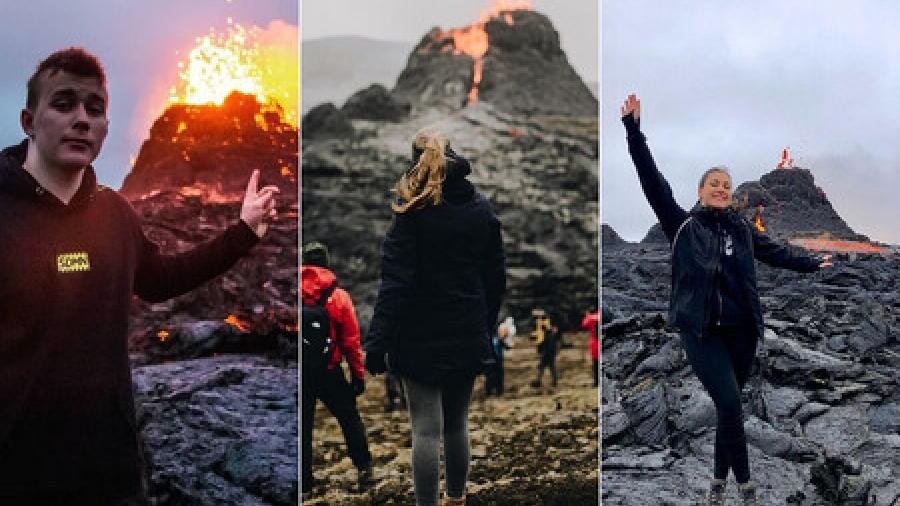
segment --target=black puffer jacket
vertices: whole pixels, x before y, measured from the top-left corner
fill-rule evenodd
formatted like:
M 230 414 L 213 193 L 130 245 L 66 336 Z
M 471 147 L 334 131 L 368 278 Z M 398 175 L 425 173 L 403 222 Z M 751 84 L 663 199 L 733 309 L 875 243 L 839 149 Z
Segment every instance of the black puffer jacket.
M 773 266 L 804 272 L 813 272 L 819 269 L 820 260 L 775 242 L 755 229 L 748 221 L 733 210 L 714 210 L 696 206 L 688 213 L 675 202 L 670 186 L 658 170 L 642 133 L 632 115 L 623 118 L 627 133 L 628 146 L 643 190 L 672 246 L 672 283 L 669 320 L 670 326 L 698 335 L 715 322 L 713 318 L 722 312 L 717 310 L 720 280 L 724 277 L 734 280 L 742 289 L 737 303 L 741 305 L 761 337 L 764 331 L 761 307 L 757 287 L 754 258 Z M 722 273 L 723 243 L 721 239 L 724 228 L 732 238 L 734 261 L 730 263 L 732 272 Z
M 470 173 L 469 162 L 449 150 L 447 174 L 443 187 L 443 203 L 397 214 L 383 244 L 381 281 L 373 317 L 364 347 L 368 354 L 388 354 L 388 367 L 399 374 L 423 382 L 437 384 L 457 377 L 477 374 L 491 357 L 490 331 L 495 326 L 505 287 L 505 263 L 499 222 L 490 205 L 464 177 Z

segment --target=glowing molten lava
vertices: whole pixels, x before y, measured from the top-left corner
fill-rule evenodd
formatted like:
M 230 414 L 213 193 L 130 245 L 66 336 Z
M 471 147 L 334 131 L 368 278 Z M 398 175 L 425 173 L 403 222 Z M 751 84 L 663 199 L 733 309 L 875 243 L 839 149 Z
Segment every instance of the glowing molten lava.
M 794 239 L 790 241 L 793 244 L 811 250 L 827 252 L 847 252 L 884 254 L 887 252 L 885 248 L 867 242 L 826 239 L 820 239 L 808 238 L 806 239 Z
M 230 314 L 223 321 L 228 324 L 242 332 L 248 332 L 250 328 L 250 324 L 247 322 L 242 320 L 235 315 Z
M 168 339 L 169 335 L 170 335 L 168 331 L 164 330 L 160 330 L 157 334 L 157 338 L 159 339 L 159 342 L 164 342 Z
M 766 229 L 764 225 L 760 216 L 756 216 L 754 219 L 754 224 L 757 230 L 764 233 Z
M 514 22 L 508 11 L 521 10 L 531 10 L 531 0 L 495 0 L 490 8 L 482 11 L 478 21 L 468 26 L 438 33 L 434 36 L 435 40 L 453 39 L 454 54 L 465 54 L 473 57 L 473 83 L 468 95 L 467 104 L 472 105 L 478 103 L 478 86 L 482 79 L 483 69 L 483 58 L 487 51 L 489 46 L 488 36 L 485 27 L 486 23 L 492 19 L 500 17 L 502 12 L 504 21 L 511 26 Z
M 169 102 L 196 105 L 222 105 L 228 95 L 235 91 L 254 96 L 264 107 L 263 112 L 276 112 L 283 117 L 284 122 L 297 126 L 298 75 L 296 27 L 280 21 L 273 21 L 265 31 L 257 26 L 247 28 L 229 19 L 226 33 L 218 33 L 212 28 L 207 36 L 198 37 L 185 62 L 178 62 L 180 82 L 170 88 Z

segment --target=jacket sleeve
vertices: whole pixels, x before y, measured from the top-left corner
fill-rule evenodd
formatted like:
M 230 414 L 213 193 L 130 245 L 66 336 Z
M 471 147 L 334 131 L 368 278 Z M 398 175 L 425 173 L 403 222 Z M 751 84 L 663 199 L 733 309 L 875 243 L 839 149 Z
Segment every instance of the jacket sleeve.
M 755 229 L 755 227 L 749 226 L 753 236 L 754 254 L 755 258 L 765 263 L 774 267 L 789 269 L 800 272 L 814 272 L 818 270 L 821 260 L 815 257 L 801 253 L 797 248 L 793 248 L 776 242 L 764 234 Z
M 657 167 L 646 142 L 646 138 L 639 128 L 639 122 L 630 114 L 621 119 L 626 127 L 628 148 L 637 172 L 642 189 L 650 205 L 660 222 L 663 230 L 670 242 L 673 241 L 676 230 L 689 215 L 675 200 L 670 186 Z
M 498 317 L 506 287 L 505 254 L 504 254 L 500 221 L 492 214 L 488 234 L 488 244 L 487 253 L 484 258 L 483 271 L 483 281 L 486 297 L 486 327 L 489 333 L 494 332 L 498 322 Z
M 169 255 L 161 253 L 158 245 L 149 240 L 140 228 L 140 223 L 136 223 L 138 238 L 138 263 L 135 276 L 134 293 L 148 302 L 160 302 L 185 293 L 226 271 L 243 256 L 259 241 L 259 237 L 242 220 L 212 240 L 180 254 Z
M 354 376 L 361 379 L 365 377 L 362 353 L 360 345 L 360 332 L 354 306 L 350 297 L 344 290 L 338 288 L 335 292 L 332 300 L 335 305 L 336 316 L 334 320 L 336 340 L 341 353 L 346 358 Z
M 415 280 L 415 271 L 417 260 L 417 248 L 414 217 L 409 213 L 395 214 L 393 223 L 387 233 L 382 246 L 381 267 L 381 279 L 370 328 L 363 346 L 367 353 L 383 353 L 392 351 L 398 333 L 400 321 L 410 298 Z

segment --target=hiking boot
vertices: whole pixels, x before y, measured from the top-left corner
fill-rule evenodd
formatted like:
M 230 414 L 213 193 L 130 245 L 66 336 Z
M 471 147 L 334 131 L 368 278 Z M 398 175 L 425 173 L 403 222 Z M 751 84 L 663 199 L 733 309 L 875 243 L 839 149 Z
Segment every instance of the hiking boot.
M 760 504 L 758 501 L 756 494 L 756 488 L 752 481 L 748 481 L 747 483 L 741 484 L 739 486 L 739 494 L 741 498 L 743 506 L 759 506 Z
M 707 500 L 707 506 L 725 506 L 726 502 L 725 494 L 726 488 L 726 481 L 719 479 L 713 479 L 711 483 Z
M 372 468 L 371 464 L 364 467 L 358 468 L 358 491 L 363 492 L 369 489 L 374 485 L 374 481 Z
M 459 498 L 455 498 L 447 496 L 445 496 L 441 502 L 441 506 L 465 506 L 465 496 Z

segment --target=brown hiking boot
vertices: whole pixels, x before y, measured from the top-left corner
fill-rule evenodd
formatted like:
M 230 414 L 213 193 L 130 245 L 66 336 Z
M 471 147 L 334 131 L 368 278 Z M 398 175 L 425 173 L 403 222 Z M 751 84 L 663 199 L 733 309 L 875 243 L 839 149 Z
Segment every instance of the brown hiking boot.
M 442 501 L 441 506 L 465 506 L 465 496 L 459 498 L 455 498 L 447 496 L 445 496 Z

